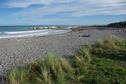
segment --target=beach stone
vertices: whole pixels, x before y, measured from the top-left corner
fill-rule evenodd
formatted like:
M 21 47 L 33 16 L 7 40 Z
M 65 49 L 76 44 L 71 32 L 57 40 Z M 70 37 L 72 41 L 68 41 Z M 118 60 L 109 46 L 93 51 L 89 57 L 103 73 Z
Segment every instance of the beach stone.
M 5 76 L 1 76 L 0 74 L 0 84 L 8 84 L 10 83 L 7 83 L 6 77 Z
M 0 75 L 4 73 L 4 68 L 1 64 L 0 67 Z
M 4 68 L 2 67 L 4 66 L 0 65 L 0 69 Z
M 0 65 L 0 72 L 4 69 L 3 65 Z
M 81 36 L 83 37 L 91 37 L 91 34 L 85 34 L 83 35 Z
M 63 56 L 73 56 L 76 52 L 81 46 L 82 45 L 88 44 L 92 44 L 96 42 L 98 40 L 102 40 L 111 35 L 113 35 L 126 39 L 126 33 L 118 33 L 117 30 L 119 30 L 118 28 L 109 30 L 111 29 L 105 28 L 107 29 L 101 30 L 96 29 L 90 30 L 88 30 L 88 32 L 81 30 L 81 34 L 80 32 L 75 30 L 73 33 L 73 31 L 68 33 L 62 34 L 53 35 L 43 36 L 28 37 L 18 38 L 4 39 L 0 39 L 0 62 L 3 62 L 1 63 L 0 64 L 0 75 L 4 74 L 5 76 L 8 75 L 9 71 L 15 67 L 20 66 L 22 66 L 35 61 L 36 60 L 41 58 L 48 55 L 45 55 L 49 53 L 56 54 L 60 54 Z M 90 34 L 92 35 L 88 38 L 89 37 L 81 37 L 85 34 Z M 79 36 L 80 34 L 80 38 Z

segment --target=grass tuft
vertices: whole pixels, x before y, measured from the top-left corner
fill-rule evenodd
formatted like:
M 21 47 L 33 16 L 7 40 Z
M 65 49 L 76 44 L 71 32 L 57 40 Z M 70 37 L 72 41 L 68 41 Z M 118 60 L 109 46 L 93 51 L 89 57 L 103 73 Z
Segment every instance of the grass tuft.
M 76 84 L 85 84 L 83 83 L 90 84 L 126 84 L 126 40 L 120 39 L 116 37 L 111 36 L 103 41 L 99 41 L 96 43 L 92 45 L 85 45 L 83 46 L 79 49 L 74 57 L 70 59 L 64 58 L 60 55 L 56 55 L 48 54 L 46 57 L 39 60 L 24 67 L 16 68 L 11 71 L 8 77 L 10 84 L 71 84 L 69 83 Z

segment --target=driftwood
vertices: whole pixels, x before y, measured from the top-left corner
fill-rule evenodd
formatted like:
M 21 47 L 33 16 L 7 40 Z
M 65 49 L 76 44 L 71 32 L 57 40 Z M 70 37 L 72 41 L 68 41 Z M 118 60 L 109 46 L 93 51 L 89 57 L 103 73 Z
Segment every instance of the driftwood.
M 91 37 L 91 34 L 83 34 L 85 35 L 80 36 L 82 35 L 79 35 L 79 37 Z
M 126 30 L 118 30 L 119 33 L 126 33 Z

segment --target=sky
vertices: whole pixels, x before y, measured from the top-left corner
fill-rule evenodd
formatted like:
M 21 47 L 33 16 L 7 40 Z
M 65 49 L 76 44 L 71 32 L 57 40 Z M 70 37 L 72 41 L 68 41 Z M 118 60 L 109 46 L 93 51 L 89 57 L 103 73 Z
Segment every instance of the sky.
M 126 0 L 0 0 L 0 25 L 90 25 L 103 24 L 107 24 L 113 22 L 125 21 L 126 19 Z

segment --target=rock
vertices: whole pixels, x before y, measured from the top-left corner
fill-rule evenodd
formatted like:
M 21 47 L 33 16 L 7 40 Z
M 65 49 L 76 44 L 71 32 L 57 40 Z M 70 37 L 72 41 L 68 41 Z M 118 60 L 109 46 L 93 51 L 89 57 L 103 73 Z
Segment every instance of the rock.
M 0 67 L 0 75 L 4 73 L 4 68 L 1 64 Z M 0 82 L 0 84 L 1 84 L 1 83 Z
M 83 35 L 81 36 L 83 37 L 91 37 L 91 34 L 85 34 Z
M 2 67 L 4 66 L 0 65 L 0 69 L 4 68 Z
M 6 77 L 2 76 L 0 76 L 0 84 L 10 84 L 8 83 L 7 82 Z

